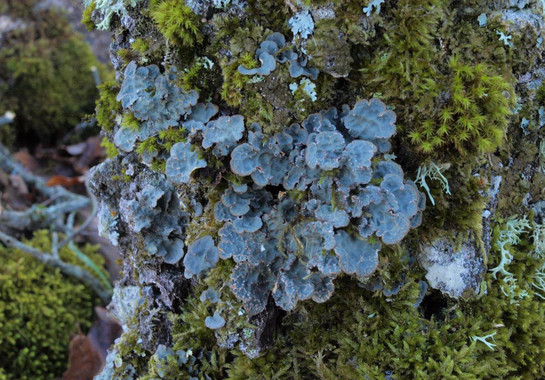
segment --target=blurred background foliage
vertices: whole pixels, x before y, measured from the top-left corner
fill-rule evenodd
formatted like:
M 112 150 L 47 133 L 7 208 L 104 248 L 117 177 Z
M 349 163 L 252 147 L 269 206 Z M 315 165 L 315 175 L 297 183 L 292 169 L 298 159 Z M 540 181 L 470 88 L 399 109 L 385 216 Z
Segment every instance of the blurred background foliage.
M 0 2 L 0 14 L 4 15 L 0 24 L 0 113 L 10 110 L 17 115 L 14 123 L 0 128 L 0 141 L 7 145 L 28 146 L 33 147 L 39 142 L 51 145 L 61 138 L 85 116 L 94 112 L 95 99 L 98 93 L 92 70 L 96 70 L 101 80 L 107 80 L 111 75 L 107 67 L 99 62 L 81 34 L 75 32 L 67 17 L 59 8 L 42 6 L 38 0 Z
M 78 0 L 0 0 L 0 114 L 15 113 L 15 120 L 0 125 L 0 143 L 14 153 L 13 162 L 20 164 L 37 180 L 47 182 L 47 186 L 63 185 L 71 194 L 85 195 L 84 179 L 87 169 L 101 160 L 104 154 L 99 145 L 98 129 L 93 114 L 98 93 L 97 85 L 112 78 L 112 69 L 98 60 L 88 41 L 95 35 L 79 33 L 85 29 L 79 22 L 82 6 Z M 0 243 L 0 379 L 90 379 L 103 364 L 105 349 L 100 353 L 96 330 L 93 337 L 85 335 L 93 325 L 103 324 L 93 329 L 111 334 L 101 338 L 107 347 L 118 334 L 117 328 L 109 329 L 97 309 L 102 303 L 93 290 L 79 279 L 64 274 L 57 268 L 46 265 L 22 250 Z M 37 229 L 35 222 L 22 230 L 15 229 L 5 221 L 9 212 L 23 212 L 37 205 L 43 208 L 59 206 L 66 191 L 55 197 L 40 195 L 39 186 L 27 181 L 25 176 L 0 165 L 0 231 L 47 255 L 54 255 L 56 251 L 52 246 L 57 239 L 66 235 L 62 230 L 66 215 L 59 213 L 58 223 L 49 230 Z M 108 277 L 105 269 L 112 267 L 100 246 L 87 243 L 96 240 L 96 227 L 92 224 L 83 235 L 78 235 L 58 250 L 58 259 L 92 273 L 82 256 L 104 272 L 102 278 Z M 108 35 L 99 38 L 103 51 L 107 52 Z M 88 217 L 90 213 L 83 208 L 81 216 Z M 81 218 L 76 218 L 76 224 L 82 224 Z M 53 235 L 60 226 L 61 234 Z M 98 320 L 92 308 L 99 314 Z M 101 60 L 107 61 L 103 53 Z

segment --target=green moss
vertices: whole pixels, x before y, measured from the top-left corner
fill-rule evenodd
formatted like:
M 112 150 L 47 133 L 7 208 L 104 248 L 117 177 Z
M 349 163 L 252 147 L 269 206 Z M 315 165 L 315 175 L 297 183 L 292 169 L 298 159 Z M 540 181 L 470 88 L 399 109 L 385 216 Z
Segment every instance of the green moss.
M 80 122 L 82 117 L 93 112 L 95 99 L 98 95 L 91 70 L 93 66 L 98 67 L 102 78 L 107 79 L 108 73 L 104 66 L 99 64 L 81 35 L 75 33 L 68 24 L 65 16 L 57 11 L 37 11 L 26 20 L 27 26 L 25 30 L 14 32 L 0 53 L 0 82 L 9 84 L 0 88 L 0 95 L 3 100 L 3 106 L 17 114 L 14 124 L 17 142 L 39 141 L 46 144 L 54 142 L 61 136 Z
M 188 139 L 186 138 L 187 132 L 184 128 L 168 128 L 168 129 L 160 131 L 158 136 L 161 144 L 166 151 L 170 151 L 173 145 L 179 142 L 184 142 Z
M 153 354 L 146 350 L 142 346 L 142 340 L 140 334 L 138 316 L 147 316 L 146 307 L 150 306 L 145 300 L 137 309 L 133 317 L 129 319 L 123 333 L 116 342 L 110 349 L 117 351 L 117 357 L 122 365 L 115 365 L 115 375 L 119 378 L 133 377 L 126 374 L 135 370 L 138 374 L 145 372 L 150 356 Z
M 415 126 L 409 134 L 410 141 L 417 146 L 417 150 L 427 154 L 438 154 L 441 148 L 453 147 L 463 155 L 469 153 L 492 153 L 503 143 L 512 108 L 515 104 L 515 98 L 513 85 L 503 77 L 494 73 L 491 69 L 484 64 L 478 64 L 474 66 L 462 64 L 457 57 L 451 57 L 449 64 L 448 98 L 443 106 L 438 106 L 435 118 L 426 120 L 420 125 Z
M 178 78 L 178 85 L 187 91 L 192 90 L 196 90 L 199 94 L 201 99 L 206 99 L 210 100 L 219 98 L 218 90 L 221 86 L 222 82 L 221 67 L 214 62 L 207 55 L 214 56 L 215 52 L 210 55 L 208 51 L 204 53 L 208 54 L 203 56 L 195 56 L 191 63 L 189 63 Z
M 189 91 L 189 90 L 198 88 L 202 82 L 202 78 L 203 66 L 198 62 L 194 62 L 185 72 L 180 79 L 180 85 L 185 91 Z
M 283 322 L 291 328 L 281 334 L 274 349 L 257 360 L 250 360 L 241 354 L 228 366 L 230 379 L 317 378 L 342 379 L 367 378 L 384 378 L 389 375 L 396 379 L 413 378 L 470 379 L 476 378 L 518 376 L 531 379 L 542 375 L 542 349 L 536 355 L 528 353 L 535 347 L 542 347 L 544 335 L 543 311 L 537 301 L 522 301 L 518 307 L 512 306 L 508 300 L 498 302 L 497 297 L 501 297 L 497 283 L 489 280 L 489 295 L 480 300 L 460 303 L 445 300 L 447 306 L 431 317 L 426 318 L 422 311 L 412 306 L 418 294 L 419 284 L 409 280 L 398 295 L 389 299 L 362 290 L 349 281 L 340 281 L 332 299 L 324 304 L 309 304 L 297 312 L 289 314 Z M 492 351 L 482 343 L 472 341 L 471 336 L 483 336 L 495 331 L 496 350 Z M 442 302 L 434 292 L 434 302 Z M 528 351 L 519 348 L 528 347 Z
M 100 92 L 99 97 L 96 102 L 96 106 L 95 113 L 98 125 L 106 131 L 113 131 L 115 124 L 115 116 L 122 111 L 121 103 L 116 100 L 117 93 L 119 92 L 120 86 L 114 81 L 109 81 L 97 86 Z
M 135 130 L 138 130 L 140 126 L 140 122 L 139 119 L 134 116 L 130 111 L 126 111 L 123 115 L 121 123 L 122 126 L 125 127 Z
M 182 2 L 175 0 L 163 0 L 151 8 L 151 16 L 156 23 L 159 30 L 163 35 L 170 42 L 177 45 L 185 47 L 191 47 L 203 41 L 203 36 L 200 30 L 200 21 L 197 15 L 195 15 L 189 7 Z
M 385 90 L 384 100 L 389 104 L 391 99 L 406 99 L 412 96 L 416 97 L 436 91 L 433 79 L 438 73 L 435 65 L 439 57 L 435 39 L 439 37 L 439 26 L 444 15 L 443 8 L 445 0 L 400 0 L 384 17 L 386 21 L 383 26 L 384 32 L 382 44 L 374 50 L 374 55 L 369 65 L 363 68 L 365 80 L 380 91 Z
M 164 160 L 154 160 L 151 166 L 153 170 L 157 172 L 164 173 L 166 169 L 166 161 Z
M 539 297 L 533 297 L 530 282 L 541 262 L 526 254 L 533 249 L 529 242 L 529 233 L 524 233 L 520 244 L 511 247 L 514 259 L 509 268 L 520 287 L 530 294 L 515 304 L 502 292 L 503 280 L 486 275 L 486 291 L 480 298 L 460 301 L 448 298 L 433 290 L 428 290 L 428 296 L 418 308 L 413 307 L 420 295 L 419 278 L 423 275 L 422 271 L 411 267 L 406 247 L 392 247 L 382 251 L 377 276 L 388 289 L 402 283 L 399 293 L 386 297 L 381 293 L 365 290 L 354 280 L 344 276 L 337 279 L 334 296 L 325 303 L 304 302 L 294 311 L 284 316 L 272 349 L 264 352 L 258 359 L 250 359 L 236 349 L 227 351 L 217 348 L 213 331 L 204 327 L 204 319 L 213 313 L 217 306 L 197 301 L 197 295 L 209 286 L 215 289 L 223 289 L 232 268 L 229 260 L 221 262 L 195 290 L 196 295 L 187 302 L 180 317 L 172 317 L 175 332 L 173 350 L 191 350 L 197 361 L 190 367 L 201 376 L 234 379 L 309 379 L 410 378 L 469 379 L 480 378 L 512 378 L 533 379 L 544 375 L 543 362 L 545 358 L 545 310 Z M 175 377 L 188 373 L 188 368 L 169 361 L 161 364 L 160 368 Z M 485 336 L 493 333 L 494 350 L 472 338 Z M 148 376 L 155 377 L 156 363 L 150 363 Z M 222 301 L 238 302 L 229 298 L 229 291 L 223 290 Z M 495 251 L 489 259 L 492 267 L 499 259 Z M 499 228 L 495 228 L 493 239 L 497 239 Z
M 136 152 L 141 155 L 145 155 L 151 158 L 151 165 L 154 171 L 164 172 L 166 167 L 166 161 L 165 157 L 168 157 L 170 150 L 175 143 L 187 141 L 187 132 L 184 128 L 178 127 L 173 127 L 160 131 L 158 135 L 147 139 L 141 142 L 137 143 Z
M 117 55 L 122 59 L 125 64 L 127 64 L 134 60 L 138 59 L 138 54 L 137 54 L 133 51 L 130 49 L 120 49 L 117 51 Z
M 137 38 L 131 45 L 132 49 L 139 53 L 143 54 L 147 52 L 149 48 L 150 44 L 149 40 L 141 38 Z
M 222 98 L 229 106 L 237 106 L 241 105 L 243 98 L 241 91 L 244 86 L 250 79 L 250 77 L 246 75 L 242 75 L 238 70 L 238 65 L 248 65 L 247 68 L 253 68 L 258 66 L 251 53 L 244 53 L 240 59 L 230 63 L 225 62 L 222 64 L 223 76 L 223 83 L 221 93 Z
M 81 22 L 85 25 L 88 31 L 92 31 L 97 28 L 96 27 L 96 26 L 92 19 L 92 14 L 96 7 L 96 2 L 93 0 L 90 5 L 83 10 L 82 18 Z
M 159 146 L 156 138 L 154 136 L 143 141 L 138 145 L 136 149 L 137 153 L 141 154 L 148 153 L 154 153 L 158 152 L 159 148 Z
M 0 247 L 0 300 L 0 318 L 1 332 L 0 367 L 4 369 L 10 379 L 51 379 L 60 377 L 66 369 L 68 358 L 68 347 L 71 332 L 77 332 L 79 327 L 84 331 L 90 327 L 93 313 L 93 307 L 98 301 L 91 290 L 86 288 L 82 283 L 70 277 L 64 276 L 60 271 L 45 266 L 27 254 L 14 249 Z M 27 241 L 30 246 L 45 251 L 51 251 L 51 242 L 48 231 L 37 231 L 31 240 Z M 97 265 L 102 266 L 104 262 L 96 246 L 87 245 L 81 248 Z M 64 261 L 81 265 L 72 251 L 66 246 L 60 250 L 59 254 Z
M 108 158 L 112 158 L 116 157 L 119 153 L 119 152 L 115 146 L 115 144 L 113 143 L 105 137 L 101 140 L 101 147 L 105 148 L 106 150 L 106 155 Z

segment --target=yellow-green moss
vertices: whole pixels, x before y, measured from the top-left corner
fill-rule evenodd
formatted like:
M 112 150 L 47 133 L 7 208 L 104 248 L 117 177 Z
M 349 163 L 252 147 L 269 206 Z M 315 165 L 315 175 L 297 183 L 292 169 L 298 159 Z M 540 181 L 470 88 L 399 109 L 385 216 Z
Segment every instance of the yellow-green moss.
M 115 125 L 115 117 L 122 109 L 121 104 L 115 99 L 119 90 L 119 85 L 114 81 L 109 81 L 98 86 L 99 92 L 100 90 L 99 97 L 96 101 L 96 106 L 95 113 L 98 125 L 106 131 L 112 131 Z
M 83 10 L 81 23 L 86 26 L 87 30 L 91 31 L 97 28 L 95 24 L 92 20 L 92 14 L 96 7 L 96 2 L 93 0 L 90 5 Z
M 0 367 L 4 369 L 9 379 L 51 379 L 60 377 L 67 367 L 68 359 L 68 348 L 71 332 L 77 332 L 79 327 L 84 331 L 90 327 L 93 314 L 93 306 L 100 303 L 93 292 L 76 279 L 64 275 L 59 271 L 46 266 L 29 255 L 17 250 L 0 246 L 0 343 Z M 31 246 L 44 251 L 51 250 L 51 241 L 48 231 L 37 231 L 32 239 L 26 242 Z M 86 245 L 80 249 L 101 267 L 105 263 L 96 246 Z M 65 245 L 58 254 L 66 262 L 81 265 L 75 254 Z
M 98 95 L 91 70 L 93 66 L 98 68 L 102 79 L 107 79 L 108 71 L 94 57 L 88 44 L 84 42 L 82 36 L 75 33 L 69 25 L 65 16 L 57 11 L 50 10 L 29 16 L 27 29 L 13 32 L 8 44 L 3 47 L 0 53 L 0 82 L 9 84 L 0 88 L 0 95 L 3 103 L 0 108 L 13 111 L 17 114 L 14 124 L 17 142 L 40 141 L 45 144 L 54 142 L 67 131 L 79 123 L 82 117 L 93 112 L 95 99 Z
M 115 148 L 115 144 L 110 141 L 105 137 L 101 140 L 101 145 L 106 151 L 106 155 L 109 159 L 110 158 L 116 157 L 119 153 L 116 147 Z
M 151 16 L 156 23 L 159 30 L 163 35 L 170 42 L 177 45 L 185 47 L 191 47 L 203 41 L 203 36 L 200 30 L 200 21 L 198 16 L 193 13 L 190 7 L 177 0 L 163 0 L 151 8 Z
M 503 143 L 512 108 L 515 104 L 515 97 L 513 85 L 503 77 L 495 73 L 485 64 L 479 64 L 472 66 L 464 64 L 456 57 L 451 57 L 449 64 L 448 80 L 448 99 L 443 100 L 444 106 L 436 105 L 436 116 L 412 127 L 409 136 L 411 142 L 416 145 L 418 151 L 428 154 L 439 155 L 442 148 L 454 147 L 457 151 L 464 155 L 469 152 L 476 153 L 492 153 Z
M 131 45 L 132 49 L 138 52 L 139 53 L 143 54 L 147 52 L 149 48 L 149 42 L 147 39 L 139 38 L 138 37 Z

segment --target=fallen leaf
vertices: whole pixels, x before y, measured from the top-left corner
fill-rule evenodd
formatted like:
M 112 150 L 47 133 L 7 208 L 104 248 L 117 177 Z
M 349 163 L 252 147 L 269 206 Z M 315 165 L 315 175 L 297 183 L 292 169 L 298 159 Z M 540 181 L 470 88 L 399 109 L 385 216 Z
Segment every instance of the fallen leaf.
M 39 164 L 35 157 L 30 154 L 27 149 L 23 149 L 13 154 L 13 157 L 18 161 L 26 168 L 32 172 L 34 172 L 39 169 Z
M 102 359 L 99 352 L 94 347 L 89 337 L 78 333 L 71 341 L 69 347 L 69 366 L 67 371 L 63 375 L 63 380 L 92 380 L 95 375 L 99 373 L 104 366 L 105 363 Z
M 63 375 L 63 380 L 90 380 L 101 371 L 105 364 L 107 354 L 107 350 L 121 334 L 122 330 L 121 326 L 115 318 L 111 317 L 107 310 L 101 307 L 97 306 L 95 312 L 97 318 L 86 336 L 79 333 L 70 342 L 69 366 L 67 371 Z
M 84 177 L 80 176 L 76 177 L 67 177 L 60 175 L 55 175 L 50 178 L 46 184 L 46 186 L 50 187 L 59 185 L 65 187 L 69 187 L 77 185 L 82 184 L 85 182 Z

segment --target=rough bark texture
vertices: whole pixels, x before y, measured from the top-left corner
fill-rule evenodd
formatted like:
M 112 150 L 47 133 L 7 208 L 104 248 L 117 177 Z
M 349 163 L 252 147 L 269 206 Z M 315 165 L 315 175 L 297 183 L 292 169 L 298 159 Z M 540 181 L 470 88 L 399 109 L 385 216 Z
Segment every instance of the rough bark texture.
M 92 170 L 90 185 L 100 202 L 100 231 L 119 247 L 123 260 L 123 278 L 118 282 L 111 308 L 126 330 L 112 350 L 101 378 L 266 378 L 413 378 L 538 377 L 544 374 L 545 357 L 543 205 L 545 178 L 543 54 L 543 4 L 535 1 L 421 0 L 379 1 L 264 1 L 86 0 L 86 20 L 112 32 L 111 60 L 116 70 L 116 82 L 104 84 L 96 116 L 117 155 Z

